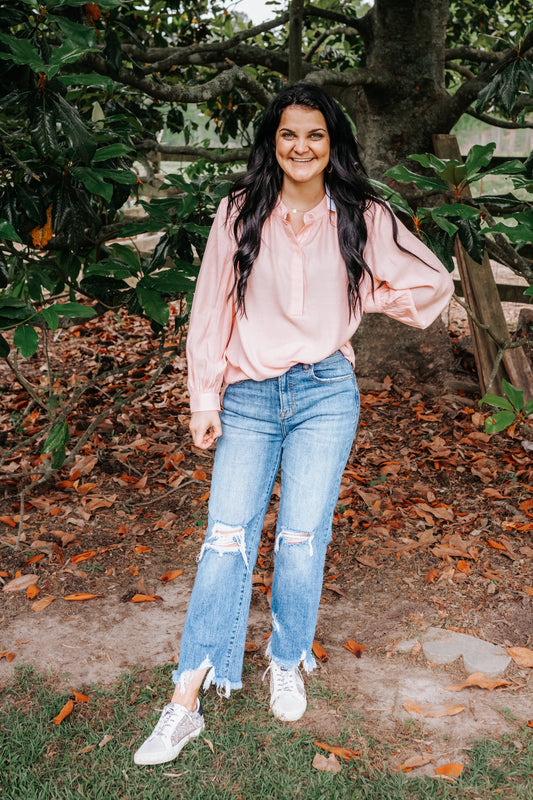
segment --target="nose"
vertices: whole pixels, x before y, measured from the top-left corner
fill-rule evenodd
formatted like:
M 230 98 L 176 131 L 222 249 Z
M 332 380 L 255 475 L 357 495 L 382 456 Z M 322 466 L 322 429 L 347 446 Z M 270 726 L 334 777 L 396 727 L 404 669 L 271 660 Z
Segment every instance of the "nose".
M 304 153 L 307 149 L 307 143 L 305 137 L 302 137 L 297 139 L 294 148 L 296 153 Z

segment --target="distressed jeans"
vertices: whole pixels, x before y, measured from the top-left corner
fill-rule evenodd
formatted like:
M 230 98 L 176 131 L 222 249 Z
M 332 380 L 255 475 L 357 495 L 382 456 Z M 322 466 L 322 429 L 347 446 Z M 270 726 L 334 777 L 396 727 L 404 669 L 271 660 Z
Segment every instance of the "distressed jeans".
M 207 669 L 204 689 L 214 682 L 219 693 L 229 697 L 230 690 L 242 687 L 241 678 L 252 585 L 252 578 L 264 519 L 275 480 L 281 464 L 281 490 L 274 551 L 274 571 L 271 602 L 272 633 L 266 654 L 276 663 L 290 669 L 302 663 L 307 672 L 316 665 L 311 651 L 322 588 L 324 564 L 340 483 L 355 434 L 359 412 L 359 394 L 351 363 L 338 351 L 317 364 L 296 364 L 280 377 L 260 381 L 246 380 L 226 387 L 221 418 L 223 435 L 217 440 L 209 504 L 208 525 L 184 627 L 177 670 L 172 673 L 174 682 L 185 686 L 193 670 Z

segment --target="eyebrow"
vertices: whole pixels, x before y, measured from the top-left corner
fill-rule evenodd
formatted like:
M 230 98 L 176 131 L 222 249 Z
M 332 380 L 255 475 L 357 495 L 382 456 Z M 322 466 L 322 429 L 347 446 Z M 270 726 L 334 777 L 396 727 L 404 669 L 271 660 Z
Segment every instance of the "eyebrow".
M 327 132 L 326 128 L 319 127 L 318 128 L 310 129 L 307 133 L 323 132 Z M 295 133 L 295 131 L 294 130 L 287 127 L 285 127 L 278 129 L 281 131 L 287 131 L 285 132 Z

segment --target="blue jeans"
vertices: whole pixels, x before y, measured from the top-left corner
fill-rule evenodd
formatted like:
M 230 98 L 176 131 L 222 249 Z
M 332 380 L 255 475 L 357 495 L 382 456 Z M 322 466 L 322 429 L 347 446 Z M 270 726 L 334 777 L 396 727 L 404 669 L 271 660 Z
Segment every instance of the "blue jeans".
M 274 573 L 271 598 L 272 634 L 266 655 L 286 669 L 302 664 L 308 672 L 315 666 L 312 647 L 322 586 L 324 563 L 341 480 L 355 434 L 359 412 L 359 392 L 350 362 L 339 351 L 315 365 L 297 364 L 281 376 L 259 382 L 248 380 L 226 387 L 221 418 L 223 434 L 217 442 L 209 504 L 208 525 L 184 627 L 178 669 L 172 673 L 174 682 L 186 686 L 192 670 L 207 669 L 204 689 L 214 682 L 219 692 L 229 696 L 230 690 L 242 688 L 241 677 L 252 585 L 252 578 L 264 519 L 277 473 L 281 463 L 281 492 L 274 551 Z

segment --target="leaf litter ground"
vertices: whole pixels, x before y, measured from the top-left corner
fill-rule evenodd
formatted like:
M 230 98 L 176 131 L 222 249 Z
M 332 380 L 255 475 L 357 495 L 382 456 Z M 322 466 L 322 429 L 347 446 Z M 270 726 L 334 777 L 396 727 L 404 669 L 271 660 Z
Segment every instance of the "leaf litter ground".
M 465 682 L 461 664 L 436 668 L 426 662 L 418 639 L 430 625 L 463 632 L 507 647 L 529 647 L 533 640 L 533 466 L 519 432 L 490 437 L 483 432 L 484 417 L 474 396 L 427 394 L 416 385 L 386 380 L 381 384 L 361 380 L 362 410 L 357 438 L 343 480 L 326 567 L 315 652 L 319 658 L 310 709 L 298 726 L 312 728 L 320 739 L 334 743 L 344 729 L 347 706 L 370 733 L 396 743 L 391 762 L 416 764 L 418 774 L 439 761 L 455 761 L 474 738 L 515 730 L 533 718 L 531 670 L 513 663 L 505 675 L 510 684 L 493 689 L 465 688 L 460 695 L 446 695 L 446 686 Z M 0 677 L 6 682 L 17 665 L 28 664 L 53 675 L 61 686 L 109 683 L 125 668 L 169 664 L 174 660 L 205 527 L 213 453 L 193 447 L 187 429 L 186 363 L 182 354 L 167 369 L 150 394 L 103 421 L 70 468 L 26 495 L 20 549 L 16 549 L 20 510 L 16 474 L 40 462 L 36 446 L 24 447 L 7 462 L 0 509 L 0 580 L 3 584 Z M 136 319 L 108 315 L 95 324 L 77 326 L 73 335 L 59 335 L 51 355 L 56 384 L 67 391 L 80 377 L 144 353 L 150 343 L 150 329 Z M 270 630 L 269 604 L 279 487 L 277 483 L 267 515 L 255 573 L 246 660 L 256 682 L 265 668 L 264 649 Z M 156 361 L 117 382 L 113 375 L 86 395 L 68 422 L 73 435 L 84 430 L 93 416 L 103 411 L 117 387 L 127 396 L 148 380 Z M 14 424 L 26 402 L 24 393 L 5 372 L 0 436 L 8 447 L 39 429 L 38 410 Z M 40 361 L 30 358 L 25 364 L 27 378 L 39 382 Z M 330 693 L 343 693 L 343 714 L 338 714 Z M 447 705 L 458 702 L 465 710 L 447 714 Z M 405 640 L 415 643 L 406 649 L 397 645 Z

